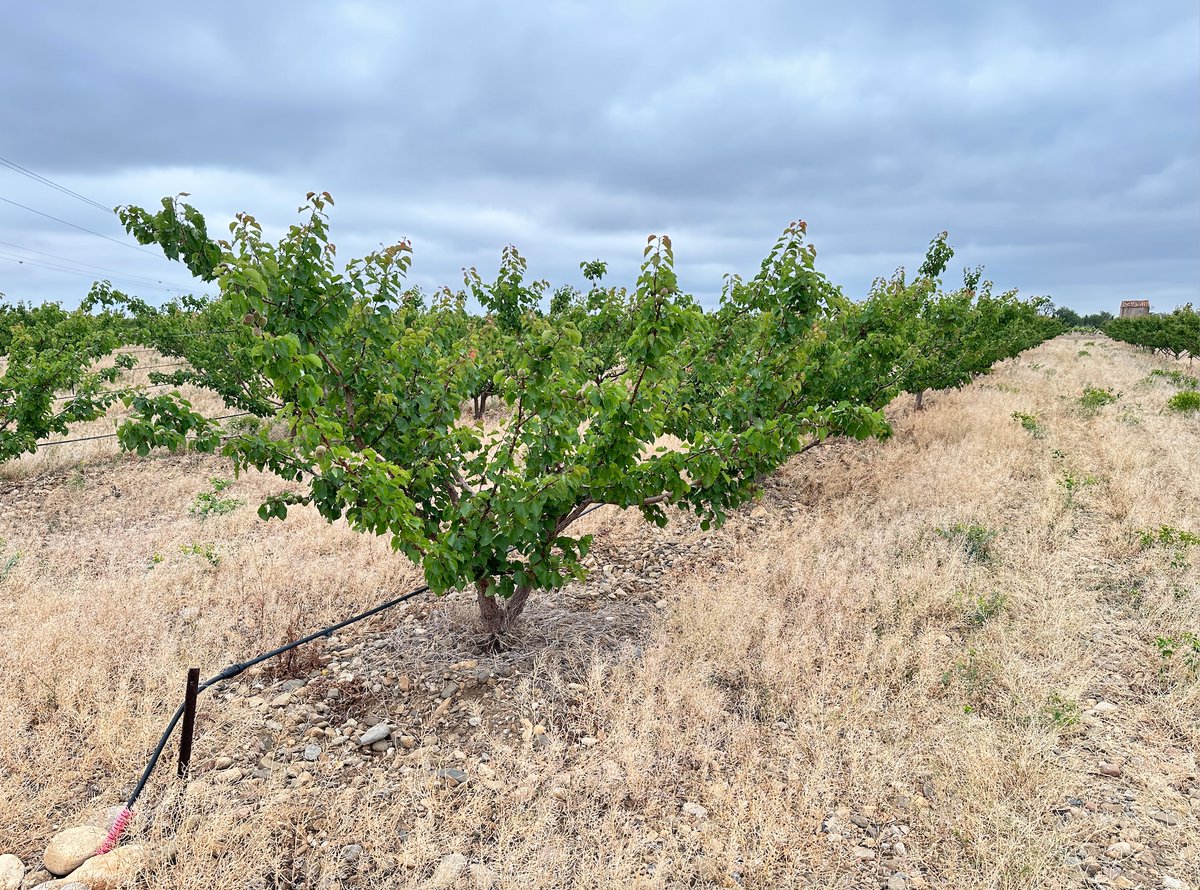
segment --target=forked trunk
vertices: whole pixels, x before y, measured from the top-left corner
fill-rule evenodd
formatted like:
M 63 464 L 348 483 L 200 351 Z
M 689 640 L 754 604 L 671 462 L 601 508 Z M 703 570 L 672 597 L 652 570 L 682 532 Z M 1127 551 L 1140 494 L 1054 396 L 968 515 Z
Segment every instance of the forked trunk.
M 916 402 L 915 404 L 916 410 L 923 410 L 923 402 L 924 388 L 916 393 Z
M 512 628 L 523 611 L 532 592 L 532 587 L 520 587 L 507 599 L 498 597 L 488 593 L 489 581 L 477 581 L 477 596 L 483 629 L 490 637 L 501 637 Z

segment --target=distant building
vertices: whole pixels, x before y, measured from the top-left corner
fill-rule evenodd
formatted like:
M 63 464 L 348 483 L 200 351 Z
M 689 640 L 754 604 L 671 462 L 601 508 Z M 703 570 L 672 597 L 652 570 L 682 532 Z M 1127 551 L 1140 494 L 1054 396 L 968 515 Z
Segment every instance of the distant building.
M 1120 317 L 1125 318 L 1150 315 L 1150 302 L 1147 300 L 1123 300 L 1120 305 Z

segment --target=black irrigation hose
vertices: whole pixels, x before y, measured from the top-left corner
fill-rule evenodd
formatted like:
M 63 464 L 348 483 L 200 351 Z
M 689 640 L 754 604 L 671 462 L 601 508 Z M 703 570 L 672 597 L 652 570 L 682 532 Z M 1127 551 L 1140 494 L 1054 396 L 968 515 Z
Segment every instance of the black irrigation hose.
M 232 664 L 198 686 L 197 694 L 239 675 L 249 668 L 320 638 L 328 637 L 337 631 L 385 611 L 428 591 L 430 587 L 426 584 L 418 588 L 337 623 L 318 630 L 246 661 Z M 184 712 L 185 703 L 181 703 L 169 721 L 125 806 L 123 818 L 118 820 L 105 843 L 109 850 L 116 842 L 131 816 L 130 812 L 136 803 L 163 754 L 168 742 Z M 579 514 L 577 519 L 608 505 L 602 503 L 592 505 Z
M 36 445 L 35 450 L 40 450 L 47 447 L 90 441 L 118 438 L 118 434 L 104 434 L 57 441 L 43 443 Z M 212 418 L 205 418 L 213 422 L 252 415 L 254 412 L 241 412 Z
M 345 627 L 389 609 L 430 590 L 428 584 L 423 586 L 336 624 L 329 626 L 269 651 L 245 662 L 231 664 L 220 672 L 199 685 L 197 693 L 202 692 L 220 683 L 235 677 L 251 667 L 305 644 L 330 635 Z M 181 703 L 169 722 L 126 804 L 126 809 L 132 809 L 143 791 L 184 711 L 185 704 Z

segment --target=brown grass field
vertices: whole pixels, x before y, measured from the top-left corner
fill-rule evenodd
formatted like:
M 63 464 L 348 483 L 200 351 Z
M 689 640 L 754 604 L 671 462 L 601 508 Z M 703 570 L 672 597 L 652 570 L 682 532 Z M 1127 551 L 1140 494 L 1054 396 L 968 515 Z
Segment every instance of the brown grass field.
M 710 534 L 683 515 L 662 531 L 608 507 L 584 520 L 597 535 L 590 580 L 531 603 L 522 640 L 503 655 L 479 655 L 470 598 L 420 599 L 208 693 L 200 701 L 193 775 L 186 785 L 175 777 L 174 743 L 148 787 L 124 844 L 143 848 L 147 861 L 130 886 L 157 888 L 901 888 L 1197 887 L 1200 883 L 1200 639 L 1200 571 L 1200 547 L 1140 533 L 1165 527 L 1200 534 L 1200 419 L 1163 409 L 1173 387 L 1148 373 L 1164 362 L 1099 336 L 1066 335 L 1008 362 L 961 391 L 932 394 L 918 413 L 907 396 L 890 408 L 897 434 L 886 442 L 830 444 L 798 458 L 768 482 L 762 499 Z M 44 450 L 0 468 L 0 851 L 23 859 L 26 888 L 47 880 L 41 853 L 58 829 L 98 821 L 130 791 L 195 665 L 206 675 L 420 584 L 419 573 L 380 541 L 302 511 L 268 525 L 254 514 L 258 499 L 281 486 L 271 476 L 244 475 L 218 494 L 231 512 L 204 516 L 188 510 L 215 478 L 232 479 L 227 462 L 216 456 L 125 456 L 103 441 Z M 1088 384 L 1117 392 L 1117 401 L 1089 411 L 1078 400 Z M 371 750 L 355 744 L 363 729 L 385 721 L 393 732 Z M 209 397 L 196 398 L 209 415 L 228 412 Z M 111 418 L 77 432 L 111 432 Z

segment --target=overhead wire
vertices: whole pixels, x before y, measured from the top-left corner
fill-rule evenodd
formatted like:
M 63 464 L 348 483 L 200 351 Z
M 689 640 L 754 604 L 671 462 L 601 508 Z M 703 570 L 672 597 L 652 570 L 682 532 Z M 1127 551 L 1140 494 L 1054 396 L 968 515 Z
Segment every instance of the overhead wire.
M 0 157 L 0 165 L 8 168 L 19 174 L 27 177 L 77 199 L 108 214 L 115 214 L 115 209 L 104 205 L 44 176 L 3 157 Z
M 57 262 L 83 267 L 110 275 L 117 279 L 141 284 L 145 286 L 161 287 L 171 290 L 184 290 L 184 287 L 169 284 L 161 279 L 155 279 L 134 273 L 128 273 L 73 259 L 11 242 L 0 240 L 0 246 L 38 255 Z M 34 262 L 25 258 L 19 258 L 25 262 Z M 62 271 L 74 271 L 69 268 Z
M 160 256 L 140 246 L 123 241 L 53 215 L 49 214 L 8 198 L 0 196 L 0 200 L 6 203 L 43 217 L 60 223 L 130 249 L 138 251 L 157 258 Z
M 95 281 L 101 278 L 139 288 L 149 288 L 163 291 L 169 293 L 179 293 L 187 288 L 174 287 L 161 283 L 152 283 L 148 280 L 139 281 L 119 276 L 108 274 L 101 276 L 82 269 L 75 269 L 59 264 L 37 259 L 15 255 L 4 251 L 0 251 L 0 258 L 15 263 L 41 269 L 76 275 Z

